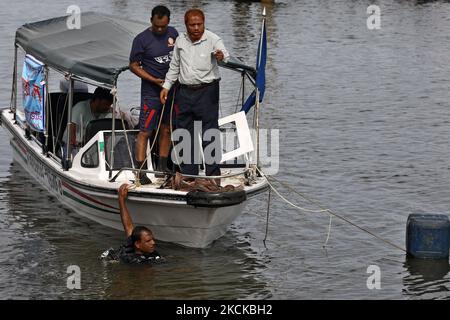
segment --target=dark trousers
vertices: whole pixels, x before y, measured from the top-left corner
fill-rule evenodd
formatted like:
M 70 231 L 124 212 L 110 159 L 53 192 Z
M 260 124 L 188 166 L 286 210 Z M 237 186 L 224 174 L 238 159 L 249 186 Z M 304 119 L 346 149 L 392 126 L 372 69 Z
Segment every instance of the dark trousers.
M 198 144 L 199 139 L 198 134 L 194 136 L 194 121 L 202 121 L 202 145 L 203 151 L 212 141 L 203 141 L 203 132 L 209 129 L 218 129 L 219 99 L 219 81 L 208 86 L 198 89 L 193 89 L 182 86 L 179 90 L 178 95 L 179 110 L 177 116 L 177 129 L 185 129 L 190 133 L 191 151 L 191 163 L 181 163 L 180 167 L 183 174 L 198 175 L 199 171 L 199 165 L 194 163 L 194 159 L 199 156 L 194 155 L 194 143 Z M 220 175 L 220 171 L 219 162 L 211 164 L 205 163 L 206 171 L 206 175 L 211 176 L 216 176 Z M 221 148 L 214 150 L 221 154 Z

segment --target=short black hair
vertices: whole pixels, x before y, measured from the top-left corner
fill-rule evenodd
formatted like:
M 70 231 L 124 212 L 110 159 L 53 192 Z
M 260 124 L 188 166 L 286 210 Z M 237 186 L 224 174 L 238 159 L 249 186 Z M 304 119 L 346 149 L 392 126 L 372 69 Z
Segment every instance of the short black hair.
M 162 5 L 158 5 L 153 8 L 151 14 L 151 19 L 152 19 L 156 16 L 160 19 L 166 16 L 170 19 L 170 11 L 167 7 Z
M 137 241 L 141 240 L 142 233 L 145 232 L 152 234 L 151 230 L 144 226 L 138 226 L 134 227 L 132 232 L 131 237 L 133 244 Z
M 113 96 L 110 91 L 110 90 L 100 87 L 97 87 L 94 92 L 92 99 L 93 100 L 98 99 L 102 100 L 106 100 L 112 103 L 113 101 Z

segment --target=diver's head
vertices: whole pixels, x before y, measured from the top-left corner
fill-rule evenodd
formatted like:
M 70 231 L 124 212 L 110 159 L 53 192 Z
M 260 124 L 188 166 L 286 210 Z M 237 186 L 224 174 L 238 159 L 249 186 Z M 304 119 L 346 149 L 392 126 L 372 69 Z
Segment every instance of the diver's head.
M 147 253 L 152 253 L 155 249 L 156 246 L 154 238 L 152 233 L 151 230 L 145 227 L 141 226 L 138 226 L 133 229 L 131 236 L 135 250 L 138 252 Z

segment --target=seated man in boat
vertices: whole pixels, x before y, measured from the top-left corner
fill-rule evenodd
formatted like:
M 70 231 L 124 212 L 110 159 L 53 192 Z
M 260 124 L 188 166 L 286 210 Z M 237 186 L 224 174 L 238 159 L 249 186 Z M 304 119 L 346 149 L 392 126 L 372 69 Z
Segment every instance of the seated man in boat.
M 105 260 L 119 260 L 123 262 L 135 264 L 136 263 L 149 263 L 162 262 L 164 260 L 155 249 L 156 245 L 151 230 L 143 226 L 138 226 L 134 227 L 126 204 L 126 200 L 128 193 L 128 184 L 122 184 L 118 191 L 121 221 L 123 225 L 127 239 L 126 244 L 121 246 L 118 250 L 109 249 L 102 254 L 101 258 Z
M 71 144 L 75 146 L 81 146 L 84 142 L 84 135 L 87 124 L 92 120 L 105 118 L 111 115 L 111 106 L 113 102 L 113 97 L 109 90 L 99 87 L 94 92 L 93 97 L 90 99 L 78 102 L 72 109 L 71 116 L 71 121 L 76 125 L 76 136 L 71 138 Z M 62 138 L 63 142 L 67 144 L 67 127 Z

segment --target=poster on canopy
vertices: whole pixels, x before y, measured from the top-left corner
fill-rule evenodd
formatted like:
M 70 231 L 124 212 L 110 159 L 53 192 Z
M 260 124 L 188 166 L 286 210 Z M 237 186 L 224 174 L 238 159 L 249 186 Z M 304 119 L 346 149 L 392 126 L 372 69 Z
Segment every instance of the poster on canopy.
M 45 71 L 44 64 L 33 57 L 33 56 L 26 54 L 22 74 L 23 104 L 26 121 L 31 129 L 39 132 L 43 132 L 45 128 Z

